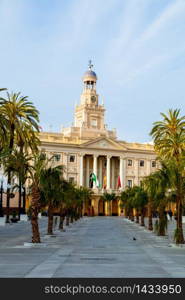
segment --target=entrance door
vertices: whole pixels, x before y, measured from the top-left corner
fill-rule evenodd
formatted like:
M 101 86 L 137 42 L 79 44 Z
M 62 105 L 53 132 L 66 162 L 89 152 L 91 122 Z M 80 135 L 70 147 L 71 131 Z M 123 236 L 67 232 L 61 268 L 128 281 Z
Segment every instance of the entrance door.
M 100 198 L 98 205 L 98 215 L 100 216 L 104 216 L 105 214 L 105 204 L 103 200 L 101 199 Z
M 112 216 L 118 216 L 118 200 L 113 200 L 112 203 Z

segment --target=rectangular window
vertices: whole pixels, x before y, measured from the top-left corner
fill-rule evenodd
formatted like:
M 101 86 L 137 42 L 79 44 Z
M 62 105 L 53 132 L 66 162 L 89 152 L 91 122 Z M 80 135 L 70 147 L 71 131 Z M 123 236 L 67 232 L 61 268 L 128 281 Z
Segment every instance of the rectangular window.
M 69 160 L 71 162 L 75 162 L 75 156 L 74 155 L 70 155 Z
M 41 152 L 41 157 L 44 161 L 47 157 L 47 154 L 45 152 Z
M 132 166 L 132 160 L 129 159 L 128 162 L 128 166 Z
M 152 167 L 155 168 L 156 166 L 156 161 L 152 161 Z
M 74 181 L 74 177 L 69 177 L 69 183 L 72 183 L 73 185 Z
M 144 160 L 140 160 L 140 167 L 144 167 Z
M 128 180 L 128 187 L 132 187 L 132 180 Z
M 58 162 L 59 160 L 60 162 L 61 156 L 60 154 L 59 154 L 55 154 L 54 157 L 54 161 Z
M 92 119 L 91 121 L 91 125 L 95 127 L 97 126 L 97 120 L 96 119 Z

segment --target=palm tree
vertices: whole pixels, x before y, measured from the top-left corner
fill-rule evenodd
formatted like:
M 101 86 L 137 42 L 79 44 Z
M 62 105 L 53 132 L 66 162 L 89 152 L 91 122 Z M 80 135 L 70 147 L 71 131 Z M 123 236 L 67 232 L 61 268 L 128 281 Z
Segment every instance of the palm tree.
M 154 175 L 153 176 L 156 184 L 156 193 L 154 198 L 154 202 L 157 207 L 158 207 L 159 213 L 159 221 L 157 227 L 157 234 L 160 236 L 164 236 L 166 232 L 167 228 L 167 217 L 165 211 L 168 201 L 167 192 L 170 187 L 170 175 L 169 170 L 163 161 L 161 169 L 152 174 Z
M 18 218 L 20 221 L 21 208 L 21 204 L 22 200 L 21 196 L 22 192 L 22 184 L 20 183 L 25 183 L 26 179 L 30 177 L 30 172 L 32 169 L 31 163 L 32 159 L 32 157 L 28 154 L 18 151 L 20 150 L 15 149 L 9 156 L 4 158 L 5 174 L 8 174 L 10 171 L 13 177 L 15 175 L 18 179 L 19 177 L 19 184 L 14 186 L 16 187 L 14 188 L 18 188 L 19 192 L 19 201 L 18 205 L 19 209 Z
M 145 212 L 145 208 L 148 202 L 148 199 L 147 194 L 141 186 L 136 186 L 134 187 L 133 188 L 133 205 L 136 210 L 136 223 L 139 223 L 139 214 L 141 214 L 141 226 L 145 226 L 144 220 Z
M 87 207 L 91 209 L 92 208 L 91 204 L 92 196 L 94 193 L 91 188 L 81 187 L 77 189 L 77 193 L 80 195 L 78 195 L 79 203 L 79 208 L 80 214 L 82 217 L 82 212 L 84 206 L 84 210 L 86 206 Z
M 126 208 L 125 209 L 125 215 L 132 221 L 134 221 L 134 215 L 133 208 L 134 210 L 133 201 L 133 197 L 134 195 L 133 188 L 129 187 L 127 187 L 121 194 L 122 207 Z
M 155 150 L 161 159 L 167 161 L 173 171 L 172 182 L 173 187 L 176 192 L 176 200 L 177 220 L 177 224 L 175 234 L 175 239 L 177 244 L 184 243 L 183 229 L 182 224 L 182 219 L 183 201 L 184 197 L 183 192 L 184 170 L 185 162 L 184 164 L 185 150 L 185 116 L 180 117 L 180 110 L 176 109 L 174 110 L 170 109 L 167 114 L 161 114 L 164 120 L 155 122 L 150 134 L 151 134 L 154 140 L 154 144 Z
M 40 237 L 38 221 L 38 214 L 41 208 L 41 186 L 40 181 L 41 175 L 45 169 L 47 165 L 47 161 L 45 153 L 39 152 L 41 153 L 34 154 L 33 159 L 33 167 L 32 165 L 33 170 L 30 172 L 32 181 L 31 188 L 31 200 L 30 211 L 31 215 L 32 235 L 32 242 L 35 243 L 40 243 Z
M 4 152 L 3 150 L 5 149 L 7 136 L 6 124 L 6 120 L 2 114 L 1 111 L 1 105 L 0 107 L 0 139 L 1 137 L 0 142 L 0 150 L 1 156 L 4 156 Z M 0 92 L 6 90 L 5 88 L 0 88 Z M 3 151 L 3 155 L 2 153 Z
M 123 207 L 125 211 L 125 215 L 128 219 L 129 215 L 129 211 L 128 204 L 129 199 L 127 189 L 123 191 L 122 190 L 121 197 L 121 203 L 120 205 L 122 209 Z
M 68 181 L 67 181 L 62 178 L 60 187 L 61 193 L 61 198 L 59 210 L 60 217 L 59 226 L 59 230 L 63 230 L 64 229 L 63 227 L 64 221 L 66 214 L 65 202 L 64 201 L 65 197 L 65 193 L 68 189 L 68 183 L 69 185 Z
M 55 167 L 50 167 L 42 170 L 40 179 L 41 189 L 42 192 L 46 201 L 46 203 L 45 203 L 48 207 L 48 234 L 51 235 L 53 234 L 53 216 L 54 208 L 58 208 L 60 205 L 61 200 L 62 202 L 61 189 L 61 183 L 63 172 L 63 166 L 57 166 Z
M 70 219 L 72 212 L 75 199 L 75 186 L 71 183 L 69 181 L 66 187 L 65 192 L 63 196 L 64 206 L 65 206 L 66 220 L 66 226 L 69 226 Z
M 8 134 L 7 146 L 9 150 L 9 154 L 11 154 L 14 148 L 17 134 L 22 135 L 22 131 L 24 126 L 27 128 L 32 128 L 33 131 L 39 131 L 39 125 L 38 127 L 39 118 L 39 114 L 32 102 L 29 102 L 27 96 L 24 97 L 19 94 L 21 93 L 11 93 L 11 94 L 7 92 L 7 99 L 0 97 L 0 111 L 2 116 L 6 122 L 5 126 Z M 9 223 L 9 217 L 10 195 L 10 188 L 7 188 L 7 209 L 6 222 Z M 9 187 L 11 183 L 11 171 L 9 171 L 7 181 Z
M 105 203 L 106 201 L 108 205 L 109 217 L 111 214 L 111 205 L 112 201 L 116 199 L 116 197 L 115 193 L 109 193 L 105 192 L 101 197 L 101 198 Z
M 38 146 L 40 145 L 40 141 L 38 137 L 38 132 L 34 131 L 30 125 L 23 124 L 21 132 L 17 132 L 16 139 L 16 144 L 19 151 L 17 151 L 18 158 L 22 159 L 24 163 L 24 157 L 29 157 L 30 153 L 34 154 L 38 152 Z M 18 172 L 17 173 L 17 177 L 19 180 L 19 213 L 20 211 L 21 198 L 22 192 L 22 187 L 23 189 L 23 211 L 25 214 L 25 197 L 26 199 L 25 190 L 25 185 L 24 187 L 27 178 L 26 173 L 26 165 L 23 163 L 18 170 L 20 171 Z M 24 169 L 25 166 L 25 171 Z
M 152 173 L 149 176 L 145 177 L 144 181 L 143 179 L 143 185 L 144 189 L 147 193 L 148 197 L 148 230 L 153 230 L 153 220 L 152 222 L 153 214 L 154 204 L 154 200 L 156 193 L 156 184 L 155 179 Z

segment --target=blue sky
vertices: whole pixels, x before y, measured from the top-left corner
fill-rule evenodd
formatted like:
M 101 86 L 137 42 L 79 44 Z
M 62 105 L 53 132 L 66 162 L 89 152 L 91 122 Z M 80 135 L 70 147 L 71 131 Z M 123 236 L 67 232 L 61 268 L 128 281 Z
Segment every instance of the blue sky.
M 160 112 L 165 112 L 170 108 L 180 108 L 185 115 L 185 0 L 108 0 L 104 1 L 94 0 L 0 0 L 0 87 L 6 87 L 11 91 L 20 92 L 24 95 L 28 95 L 40 111 L 41 124 L 44 130 L 60 131 L 61 126 L 70 126 L 73 120 L 74 103 L 79 101 L 80 94 L 82 90 L 82 77 L 87 68 L 88 59 L 92 59 L 98 78 L 98 91 L 100 99 L 104 98 L 106 109 L 106 122 L 110 128 L 116 128 L 120 140 L 144 142 L 152 140 L 149 134 L 153 122 L 160 119 Z

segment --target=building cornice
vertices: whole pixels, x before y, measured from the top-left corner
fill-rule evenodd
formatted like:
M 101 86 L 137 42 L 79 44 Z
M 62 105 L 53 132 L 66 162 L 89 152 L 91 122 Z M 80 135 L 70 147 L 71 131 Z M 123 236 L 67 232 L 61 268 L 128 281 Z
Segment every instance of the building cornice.
M 88 154 L 96 152 L 101 152 L 102 155 L 102 151 L 107 153 L 114 153 L 118 154 L 119 153 L 120 155 L 124 153 L 124 154 L 128 153 L 128 154 L 132 153 L 133 154 L 145 154 L 156 155 L 155 151 L 148 149 L 113 149 L 90 147 L 84 147 L 85 145 L 74 144 L 62 143 L 51 142 L 47 141 L 48 142 L 42 141 L 41 142 L 41 146 L 40 146 L 42 149 L 42 145 L 44 147 L 52 148 L 50 147 L 57 148 L 63 148 L 69 151 L 73 148 L 73 151 L 75 147 L 77 151 L 78 152 L 82 151 Z

